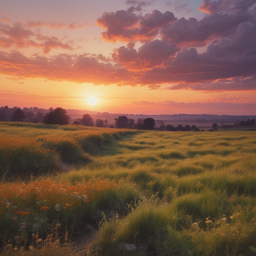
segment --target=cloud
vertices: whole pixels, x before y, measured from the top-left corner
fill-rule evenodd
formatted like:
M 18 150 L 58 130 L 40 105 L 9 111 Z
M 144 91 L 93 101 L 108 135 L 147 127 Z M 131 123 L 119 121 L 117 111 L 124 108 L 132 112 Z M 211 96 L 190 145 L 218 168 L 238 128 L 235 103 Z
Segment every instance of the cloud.
M 48 58 L 37 55 L 29 58 L 16 51 L 10 53 L 4 52 L 0 52 L 0 62 L 1 68 L 0 73 L 11 76 L 22 78 L 43 78 L 48 80 L 61 81 L 65 80 L 83 84 L 84 82 L 96 84 L 115 84 L 122 85 L 133 82 L 133 78 L 129 72 L 125 69 L 116 67 L 109 63 L 98 62 L 96 58 L 88 56 L 87 54 L 77 55 L 60 54 Z
M 171 83 L 176 84 L 170 87 L 174 89 L 213 90 L 256 90 L 256 84 L 255 70 L 256 62 L 256 24 L 248 22 L 239 25 L 236 32 L 236 36 L 232 38 L 224 38 L 209 44 L 206 51 L 199 54 L 196 48 L 183 49 L 177 53 L 176 57 L 168 61 L 165 67 L 159 67 L 146 71 L 140 83 L 156 84 L 155 83 Z M 172 72 L 178 72 L 174 75 Z
M 188 13 L 192 12 L 192 10 L 189 6 L 188 8 L 188 3 L 183 3 L 175 2 L 174 10 L 179 13 L 180 12 L 183 10 L 187 12 Z
M 64 43 L 60 41 L 57 37 L 52 37 L 44 36 L 39 33 L 35 33 L 32 31 L 23 27 L 20 23 L 14 23 L 13 25 L 5 24 L 0 24 L 0 46 L 4 48 L 9 48 L 13 47 L 20 48 L 25 48 L 32 47 L 41 48 L 45 54 L 49 53 L 52 49 L 56 49 L 60 48 L 66 50 L 73 50 L 73 47 L 69 44 L 71 43 Z
M 1 15 L 0 21 L 4 22 L 5 23 L 10 23 L 11 21 L 11 19 L 4 15 Z
M 113 55 L 112 53 L 113 60 L 120 64 L 129 70 L 137 71 L 146 70 L 151 70 L 152 68 L 162 66 L 170 57 L 175 55 L 180 49 L 173 44 L 169 44 L 164 41 L 156 40 L 144 44 L 137 50 L 130 47 L 129 46 L 125 47 L 123 46 L 117 49 L 115 49 Z
M 121 10 L 115 12 L 107 12 L 102 15 L 96 22 L 99 26 L 105 29 L 107 31 L 102 32 L 102 38 L 106 41 L 114 43 L 117 41 L 125 42 L 136 41 L 144 42 L 149 41 L 155 38 L 159 34 L 159 29 L 168 24 L 172 23 L 176 19 L 172 12 L 168 11 L 163 13 L 159 11 L 155 10 L 150 14 L 149 13 L 143 16 L 134 14 L 133 9 L 128 9 L 127 11 Z
M 256 2 L 255 0 L 218 0 L 214 1 L 210 0 L 203 0 L 203 4 L 199 7 L 199 10 L 208 14 L 221 13 L 230 13 L 235 14 L 244 13 L 248 12 L 249 8 L 253 6 Z
M 133 10 L 136 11 L 142 11 L 144 6 L 145 7 L 152 5 L 155 1 L 156 0 L 147 1 L 131 0 L 126 0 L 126 4 L 128 5 L 132 5 L 133 6 Z
M 170 43 L 174 43 L 182 47 L 186 47 L 193 46 L 198 47 L 207 45 L 210 42 L 216 39 L 227 37 L 234 36 L 239 25 L 245 22 L 250 21 L 250 15 L 243 15 L 221 14 L 216 13 L 212 15 L 207 16 L 200 20 L 193 18 L 188 19 L 182 18 L 178 19 L 178 20 L 162 29 L 160 33 L 163 40 L 165 40 Z
M 37 22 L 30 21 L 29 20 L 25 26 L 28 28 L 41 27 L 45 27 L 53 29 L 60 29 L 64 28 L 71 29 L 79 29 L 90 26 L 87 24 L 89 23 L 80 24 L 68 23 L 70 24 L 64 23 L 52 22 L 48 23 L 50 22 L 35 21 Z
M 206 92 L 214 91 L 216 92 L 231 91 L 256 90 L 256 77 L 255 73 L 256 61 L 256 7 L 255 0 L 230 0 L 204 1 L 200 8 L 208 13 L 201 19 L 192 18 L 188 19 L 183 18 L 177 19 L 172 12 L 162 12 L 155 10 L 151 13 L 143 15 L 135 10 L 136 5 L 146 6 L 149 2 L 130 0 L 126 3 L 134 5 L 127 10 L 119 10 L 115 12 L 106 12 L 97 20 L 97 24 L 103 28 L 102 39 L 113 43 L 119 41 L 126 43 L 126 45 L 116 48 L 110 57 L 106 57 L 101 54 L 90 54 L 86 53 L 78 55 L 66 54 L 55 55 L 48 58 L 37 55 L 26 57 L 17 51 L 0 53 L 1 68 L 0 73 L 19 78 L 42 78 L 50 80 L 66 80 L 78 83 L 111 84 L 138 86 L 146 86 L 150 89 L 167 90 L 198 90 Z M 41 48 L 45 54 L 54 49 L 73 50 L 74 41 L 62 41 L 55 37 L 48 37 L 25 27 L 19 23 L 14 24 L 0 24 L 0 47 L 5 48 L 14 48 L 34 47 Z M 140 47 L 136 47 L 137 41 L 141 42 Z

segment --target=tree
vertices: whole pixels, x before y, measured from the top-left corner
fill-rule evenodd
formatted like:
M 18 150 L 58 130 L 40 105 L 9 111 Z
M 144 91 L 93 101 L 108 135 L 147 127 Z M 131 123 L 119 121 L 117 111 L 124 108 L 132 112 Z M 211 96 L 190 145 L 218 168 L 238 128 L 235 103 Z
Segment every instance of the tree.
M 177 126 L 177 130 L 180 131 L 184 131 L 184 127 L 180 124 Z
M 81 120 L 81 124 L 85 126 L 94 126 L 94 125 L 92 117 L 88 114 L 84 114 Z
M 35 116 L 36 115 L 32 112 L 30 111 L 25 113 L 27 114 L 26 115 L 27 117 L 25 121 L 30 122 L 30 124 L 33 120 Z
M 104 121 L 104 127 L 108 127 L 108 120 L 106 118 Z
M 115 124 L 116 128 L 125 128 L 127 127 L 128 119 L 126 116 L 120 116 L 116 119 L 115 120 Z
M 169 126 L 168 124 L 165 128 L 165 130 L 170 131 L 175 131 L 175 127 L 169 124 Z
M 26 117 L 26 115 L 19 107 L 18 110 L 17 108 L 13 114 L 12 113 L 11 119 L 14 123 L 16 121 L 19 122 L 23 122 Z
M 190 131 L 191 129 L 192 128 L 188 125 L 185 125 L 185 129 L 186 131 Z
M 36 116 L 37 122 L 42 123 L 43 121 L 43 116 L 44 116 L 42 112 L 38 111 L 40 112 L 37 112 Z
M 64 109 L 59 107 L 53 110 L 52 110 L 45 115 L 43 119 L 43 123 L 48 124 L 55 124 L 64 125 L 69 124 L 69 119 L 71 118 L 67 115 L 67 111 Z
M 81 123 L 77 120 L 76 120 L 72 123 L 75 125 L 81 125 Z
M 218 128 L 217 124 L 215 123 L 212 124 L 212 129 L 215 130 L 219 129 Z
M 0 111 L 0 121 L 6 121 L 7 119 L 5 111 L 1 108 Z
M 132 129 L 134 126 L 134 119 L 129 119 L 127 124 L 127 128 Z
M 97 119 L 96 122 L 96 127 L 103 127 L 104 123 L 102 119 Z
M 147 118 L 143 120 L 143 124 L 144 124 L 146 130 L 150 130 L 154 129 L 155 125 L 155 120 L 152 118 Z

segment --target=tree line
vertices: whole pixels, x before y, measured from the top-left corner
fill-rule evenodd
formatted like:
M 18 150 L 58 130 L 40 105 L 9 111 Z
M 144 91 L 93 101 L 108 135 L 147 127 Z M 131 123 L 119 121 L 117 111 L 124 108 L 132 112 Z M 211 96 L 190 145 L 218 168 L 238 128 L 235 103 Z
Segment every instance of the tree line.
M 115 123 L 110 125 L 108 124 L 108 120 L 98 119 L 94 121 L 92 117 L 88 114 L 84 114 L 81 118 L 76 119 L 73 123 L 75 125 L 91 126 L 102 127 L 134 129 L 146 130 L 150 130 L 173 131 L 199 131 L 199 128 L 194 125 L 191 126 L 189 125 L 182 126 L 181 124 L 177 125 L 176 127 L 170 124 L 166 125 L 161 121 L 157 120 L 157 121 L 152 118 L 139 118 L 135 123 L 134 119 L 129 119 L 124 115 L 119 117 L 115 119 Z M 66 125 L 70 123 L 70 118 L 68 115 L 66 110 L 60 107 L 53 109 L 51 107 L 48 111 L 44 109 L 32 108 L 27 108 L 21 109 L 16 107 L 12 108 L 8 108 L 8 106 L 0 107 L 0 121 L 26 122 L 39 123 L 51 124 Z M 222 125 L 222 128 L 230 128 L 236 126 L 246 126 L 255 125 L 255 119 L 251 119 L 247 119 L 233 125 Z M 219 127 L 215 122 L 212 126 L 212 130 L 217 130 Z M 161 124 L 157 129 L 156 127 L 156 121 Z M 38 111 L 35 113 L 33 112 Z

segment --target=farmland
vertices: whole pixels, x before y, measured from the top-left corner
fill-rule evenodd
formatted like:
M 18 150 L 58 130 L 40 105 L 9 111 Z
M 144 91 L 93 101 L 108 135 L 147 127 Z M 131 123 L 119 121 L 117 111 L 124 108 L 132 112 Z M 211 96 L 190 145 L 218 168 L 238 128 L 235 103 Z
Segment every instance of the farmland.
M 177 132 L 145 131 L 91 128 L 76 126 L 37 125 L 17 123 L 0 123 L 0 175 L 2 180 L 0 186 L 0 212 L 1 248 L 5 248 L 2 255 L 19 255 L 21 247 L 38 246 L 33 240 L 35 236 L 43 241 L 50 230 L 58 227 L 60 234 L 69 231 L 70 237 L 75 239 L 89 232 L 84 226 L 91 225 L 97 230 L 97 234 L 86 246 L 86 255 L 252 255 L 256 254 L 256 131 Z M 132 252 L 125 252 L 119 244 L 135 244 L 137 249 Z M 66 250 L 67 256 L 78 253 L 73 245 Z M 33 251 L 27 250 L 28 256 Z

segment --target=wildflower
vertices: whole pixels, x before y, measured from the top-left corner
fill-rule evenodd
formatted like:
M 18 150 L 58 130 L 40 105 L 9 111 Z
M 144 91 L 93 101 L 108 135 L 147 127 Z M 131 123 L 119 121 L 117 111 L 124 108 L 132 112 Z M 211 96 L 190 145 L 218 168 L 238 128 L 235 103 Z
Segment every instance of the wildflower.
M 83 195 L 84 201 L 85 202 L 87 202 L 88 198 L 87 195 Z
M 56 204 L 55 206 L 55 210 L 58 211 L 62 210 L 61 209 L 61 205 L 60 204 Z
M 50 209 L 49 206 L 45 206 L 41 207 L 41 210 L 46 210 Z
M 8 199 L 6 203 L 6 208 L 9 208 L 10 204 L 10 201 Z

